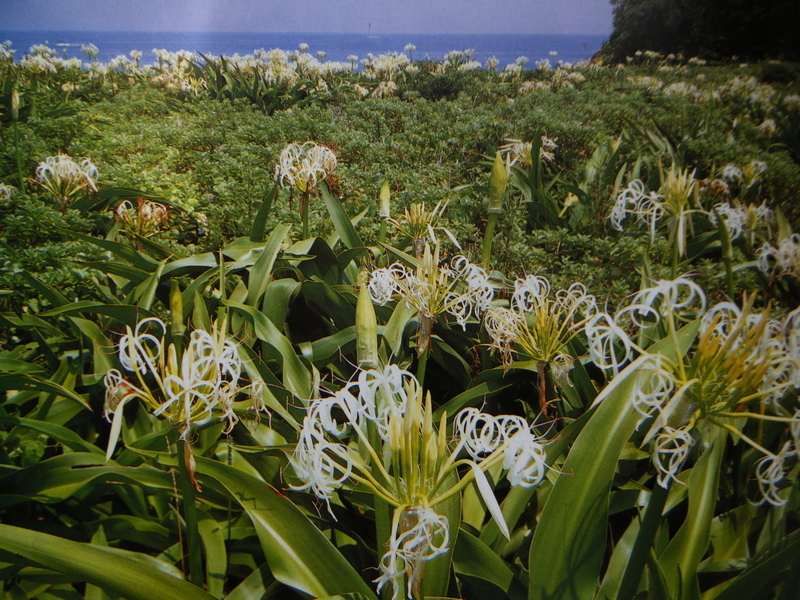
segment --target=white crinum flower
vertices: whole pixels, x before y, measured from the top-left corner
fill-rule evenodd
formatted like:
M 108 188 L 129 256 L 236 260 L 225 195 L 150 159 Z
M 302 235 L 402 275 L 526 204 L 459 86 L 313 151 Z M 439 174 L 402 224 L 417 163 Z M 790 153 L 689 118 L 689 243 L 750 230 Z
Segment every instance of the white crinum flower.
M 588 320 L 596 311 L 595 297 L 588 293 L 582 284 L 574 283 L 566 290 L 559 290 L 552 294 L 549 281 L 541 276 L 530 275 L 515 281 L 510 309 L 493 306 L 486 313 L 485 324 L 492 341 L 492 346 L 500 351 L 505 364 L 509 364 L 514 348 L 522 351 L 532 360 L 542 364 L 549 364 L 559 358 L 564 365 L 565 350 L 570 341 L 581 331 Z
M 57 156 L 49 157 L 39 164 L 36 170 L 37 181 L 58 201 L 64 211 L 74 195 L 87 190 L 97 191 L 96 182 L 98 175 L 98 169 L 89 158 L 85 158 L 79 162 L 64 154 L 58 154 Z
M 783 506 L 788 501 L 788 497 L 781 497 L 780 492 L 781 488 L 780 483 L 784 480 L 786 473 L 786 460 L 795 454 L 795 448 L 792 441 L 787 441 L 779 453 L 765 456 L 758 460 L 755 466 L 755 473 L 762 499 L 757 505 L 766 503 L 775 506 Z
M 388 551 L 382 556 L 379 567 L 382 574 L 376 579 L 378 593 L 388 582 L 393 585 L 392 600 L 400 600 L 403 577 L 408 576 L 407 587 L 407 598 L 415 598 L 415 590 L 421 581 L 424 563 L 446 552 L 449 548 L 449 523 L 445 517 L 437 514 L 434 510 L 423 506 L 411 506 L 398 513 L 398 517 L 394 519 Z
M 144 401 L 156 416 L 164 416 L 180 430 L 182 439 L 188 439 L 194 428 L 207 423 L 213 419 L 228 420 L 228 432 L 239 419 L 233 409 L 233 401 L 240 392 L 247 392 L 251 398 L 251 407 L 257 412 L 264 409 L 262 398 L 263 382 L 257 380 L 247 385 L 241 385 L 242 365 L 236 344 L 226 337 L 224 324 L 215 324 L 211 331 L 193 330 L 180 356 L 174 344 L 165 344 L 166 324 L 159 319 L 154 317 L 140 320 L 133 330 L 129 327 L 118 343 L 119 362 L 125 370 L 133 374 L 132 381 L 113 368 L 105 376 L 106 397 L 105 412 L 107 418 L 113 417 L 108 452 L 110 458 L 122 424 L 122 407 L 128 401 L 137 397 Z
M 415 270 L 408 269 L 399 263 L 372 272 L 368 284 L 368 290 L 373 301 L 382 305 L 387 303 L 395 293 L 399 294 L 407 303 L 429 319 L 434 319 L 445 313 L 452 314 L 463 328 L 471 316 L 479 317 L 490 305 L 494 295 L 494 286 L 485 270 L 462 256 L 455 256 L 448 265 L 439 265 L 439 250 L 438 245 L 432 252 L 426 243 L 422 259 Z
M 336 168 L 337 160 L 333 151 L 326 147 L 318 145 L 312 142 L 306 142 L 302 144 L 288 144 L 281 153 L 276 167 L 275 176 L 282 187 L 296 187 L 299 191 L 304 193 L 317 186 L 318 182 L 329 176 Z
M 659 485 L 666 487 L 670 480 L 678 481 L 677 476 L 686 460 L 694 441 L 690 431 L 683 428 L 678 429 L 667 426 L 661 429 L 655 438 L 655 446 L 653 456 L 653 462 L 658 474 L 657 479 Z
M 454 439 L 448 444 L 445 416 L 437 429 L 433 424 L 430 394 L 423 400 L 423 392 L 413 375 L 393 364 L 379 369 L 360 370 L 356 378 L 331 396 L 315 399 L 308 407 L 296 449 L 289 462 L 300 483 L 291 485 L 292 489 L 309 491 L 330 505 L 334 492 L 342 487 L 357 487 L 361 490 L 370 490 L 395 508 L 392 531 L 387 551 L 380 561 L 379 589 L 388 583 L 393 585 L 393 598 L 401 598 L 404 576 L 410 593 L 421 578 L 423 563 L 446 551 L 449 546 L 447 519 L 435 511 L 474 481 L 491 515 L 506 537 L 508 533 L 500 508 L 484 471 L 498 465 L 505 469 L 512 485 L 531 487 L 541 482 L 546 472 L 545 453 L 541 440 L 522 417 L 510 415 L 495 417 L 471 408 L 463 409 L 454 420 Z M 459 481 L 460 467 L 469 467 Z
M 629 213 L 636 216 L 637 220 L 644 222 L 651 234 L 651 238 L 654 238 L 658 222 L 664 214 L 663 197 L 655 192 L 648 192 L 643 182 L 639 179 L 630 182 L 628 186 L 619 192 L 609 218 L 613 227 L 619 231 L 623 231 L 623 222 Z
M 791 275 L 800 279 L 800 234 L 795 233 L 790 236 L 785 236 L 779 239 L 777 243 L 777 247 L 766 241 L 756 252 L 758 268 L 763 272 L 768 272 L 772 269 L 771 264 L 774 260 L 774 268 L 778 273 Z

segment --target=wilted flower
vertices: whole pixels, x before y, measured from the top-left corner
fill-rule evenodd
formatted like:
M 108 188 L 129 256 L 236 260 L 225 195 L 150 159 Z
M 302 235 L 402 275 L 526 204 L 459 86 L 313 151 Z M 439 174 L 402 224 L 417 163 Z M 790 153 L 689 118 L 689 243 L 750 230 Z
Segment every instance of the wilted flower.
M 770 137 L 774 134 L 777 129 L 777 125 L 774 119 L 765 119 L 762 123 L 755 128 L 760 131 Z
M 114 211 L 115 218 L 121 225 L 121 231 L 133 239 L 137 236 L 144 237 L 149 237 L 159 232 L 164 225 L 168 224 L 170 215 L 167 207 L 162 204 L 138 198 L 136 207 L 129 201 L 123 201 Z

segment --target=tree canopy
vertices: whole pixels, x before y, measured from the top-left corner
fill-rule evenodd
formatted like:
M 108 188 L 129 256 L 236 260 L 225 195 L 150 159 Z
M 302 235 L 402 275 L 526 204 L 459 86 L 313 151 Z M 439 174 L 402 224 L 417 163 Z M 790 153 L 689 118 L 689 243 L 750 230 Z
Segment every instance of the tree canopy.
M 652 50 L 663 53 L 682 53 L 687 56 L 696 56 L 713 59 L 728 59 L 735 57 L 744 60 L 771 58 L 800 59 L 800 38 L 797 33 L 800 22 L 800 4 L 793 0 L 765 0 L 758 2 L 747 0 L 610 0 L 614 6 L 613 32 L 599 53 L 614 60 L 622 60 L 640 50 Z

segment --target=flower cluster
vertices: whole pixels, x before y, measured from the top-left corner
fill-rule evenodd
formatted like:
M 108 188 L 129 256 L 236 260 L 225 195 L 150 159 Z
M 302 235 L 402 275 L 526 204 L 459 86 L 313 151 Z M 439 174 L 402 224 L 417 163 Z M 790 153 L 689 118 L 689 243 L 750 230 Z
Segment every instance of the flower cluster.
M 136 236 L 149 237 L 159 232 L 163 226 L 169 223 L 170 215 L 167 207 L 162 204 L 138 198 L 136 207 L 127 200 L 122 202 L 114 211 L 114 217 L 121 225 L 122 231 L 127 235 L 132 237 Z
M 757 263 L 759 270 L 766 273 L 770 272 L 774 267 L 779 273 L 791 275 L 796 278 L 800 278 L 800 234 L 792 234 L 792 235 L 780 237 L 776 245 L 766 242 L 757 250 Z M 771 266 L 773 262 L 775 266 Z
M 492 341 L 492 346 L 501 352 L 504 364 L 509 364 L 515 347 L 519 347 L 530 359 L 540 363 L 571 362 L 571 358 L 565 355 L 565 348 L 572 338 L 582 330 L 585 324 L 597 311 L 595 298 L 579 282 L 552 295 L 549 281 L 541 276 L 530 275 L 523 279 L 516 279 L 510 308 L 493 306 L 487 310 L 484 322 Z
M 280 183 L 282 187 L 294 187 L 303 193 L 307 193 L 321 181 L 328 177 L 336 168 L 337 160 L 333 151 L 326 147 L 310 142 L 306 142 L 302 144 L 288 144 L 281 153 L 275 171 L 275 177 Z
M 182 439 L 188 439 L 195 427 L 209 423 L 215 418 L 228 421 L 228 431 L 239 420 L 234 410 L 234 401 L 241 392 L 249 393 L 256 416 L 264 407 L 261 397 L 263 382 L 257 381 L 242 386 L 242 365 L 236 344 L 226 337 L 224 324 L 214 326 L 210 332 L 199 329 L 192 331 L 188 342 L 180 355 L 175 344 L 165 344 L 166 324 L 158 318 L 152 317 L 140 321 L 121 338 L 117 347 L 120 362 L 124 370 L 133 375 L 133 381 L 116 369 L 109 370 L 104 379 L 106 389 L 105 416 L 113 421 L 107 456 L 111 455 L 122 424 L 122 408 L 130 399 L 139 398 L 154 411 L 154 416 L 164 416 L 180 431 Z
M 540 439 L 522 417 L 507 415 L 496 417 L 468 407 L 455 416 L 453 441 L 446 440 L 446 414 L 436 430 L 430 394 L 423 401 L 423 391 L 413 375 L 393 364 L 382 369 L 360 370 L 357 378 L 332 395 L 314 400 L 307 409 L 297 446 L 289 462 L 301 483 L 291 486 L 297 490 L 308 490 L 330 505 L 334 491 L 345 486 L 366 488 L 394 507 L 390 541 L 379 565 L 378 590 L 391 583 L 395 600 L 399 600 L 405 576 L 409 598 L 419 584 L 424 563 L 449 549 L 449 522 L 436 510 L 474 481 L 490 513 L 506 537 L 508 530 L 484 471 L 501 464 L 511 485 L 530 487 L 540 484 L 546 473 L 545 452 Z M 459 468 L 468 468 L 459 480 Z
M 430 246 L 426 243 L 422 257 L 414 271 L 399 263 L 373 271 L 368 282 L 368 287 L 371 299 L 378 304 L 383 305 L 390 301 L 394 294 L 398 294 L 423 317 L 432 321 L 445 313 L 451 314 L 464 329 L 471 316 L 478 317 L 489 308 L 494 296 L 494 288 L 486 271 L 463 256 L 455 256 L 448 265 L 440 265 L 438 244 L 432 252 Z
M 511 157 L 511 165 L 519 163 L 527 167 L 531 166 L 533 159 L 533 142 L 526 142 L 516 139 L 507 139 L 505 144 L 498 149 L 502 152 L 508 152 Z M 542 162 L 554 162 L 555 157 L 554 152 L 558 147 L 555 140 L 542 134 L 538 148 L 538 160 Z
M 96 182 L 98 175 L 97 167 L 86 157 L 79 163 L 63 153 L 56 156 L 47 158 L 39 164 L 36 170 L 36 178 L 40 185 L 57 200 L 62 210 L 65 211 L 73 196 L 88 190 L 97 191 Z
M 791 417 L 780 402 L 789 390 L 800 387 L 800 312 L 794 311 L 781 320 L 769 318 L 768 309 L 759 314 L 753 310 L 754 297 L 745 300 L 743 308 L 727 301 L 708 307 L 702 289 L 685 276 L 671 281 L 661 281 L 635 295 L 629 304 L 615 314 L 597 313 L 585 326 L 593 362 L 602 368 L 618 370 L 636 354 L 643 355 L 632 405 L 641 416 L 639 425 L 649 421 L 650 426 L 643 443 L 654 442 L 653 460 L 660 486 L 676 480 L 696 439 L 709 426 L 722 427 L 766 456 L 755 472 L 767 503 L 780 504 L 775 491 L 786 452 L 773 454 L 728 422 L 734 419 L 764 419 L 789 424 L 793 444 L 800 429 L 800 410 Z M 634 341 L 657 329 L 666 329 L 669 340 L 673 340 L 673 354 L 643 350 Z M 678 347 L 677 323 L 700 318 L 696 348 L 684 357 Z M 747 412 L 752 403 L 759 407 L 758 412 Z

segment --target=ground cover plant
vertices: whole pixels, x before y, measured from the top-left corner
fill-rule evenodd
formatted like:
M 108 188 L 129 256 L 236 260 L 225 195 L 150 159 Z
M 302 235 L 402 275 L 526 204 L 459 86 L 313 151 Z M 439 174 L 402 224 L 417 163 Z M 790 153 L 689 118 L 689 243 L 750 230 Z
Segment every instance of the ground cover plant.
M 137 51 L 107 63 L 65 58 L 40 45 L 14 63 L 12 47 L 0 45 L 0 302 L 0 479 L 0 594 L 5 598 L 77 599 L 428 598 L 792 598 L 797 588 L 800 346 L 798 213 L 800 88 L 794 63 L 718 64 L 644 51 L 621 63 L 478 65 L 467 49 L 434 62 L 394 53 L 333 64 L 302 48 L 227 58 L 157 50 L 150 66 Z

